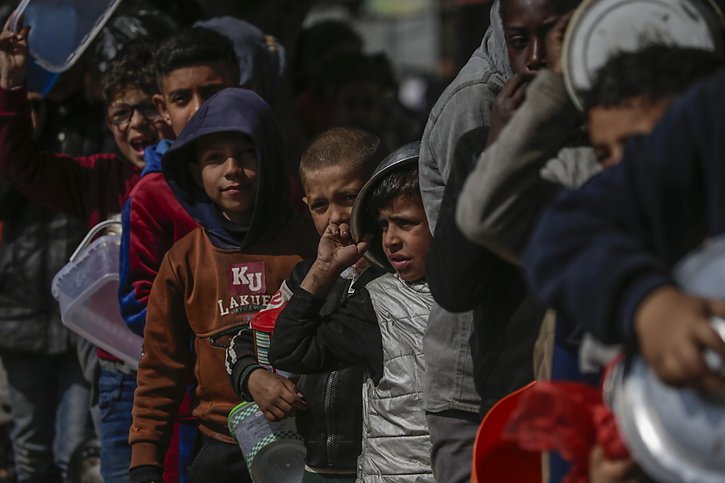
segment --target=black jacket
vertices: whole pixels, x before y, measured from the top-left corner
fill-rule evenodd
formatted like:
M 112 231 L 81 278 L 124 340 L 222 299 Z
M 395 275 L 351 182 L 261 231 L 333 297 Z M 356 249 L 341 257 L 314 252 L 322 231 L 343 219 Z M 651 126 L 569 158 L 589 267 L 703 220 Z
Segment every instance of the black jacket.
M 484 247 L 469 241 L 459 230 L 455 221 L 455 207 L 464 182 L 472 167 L 463 160 L 476 160 L 475 153 L 482 151 L 482 143 L 486 138 L 486 128 L 478 128 L 461 137 L 457 147 L 457 153 L 446 187 L 427 263 L 428 282 L 435 300 L 445 309 L 451 312 L 462 312 L 473 310 L 474 328 L 470 341 L 476 388 L 482 399 L 481 409 L 484 414 L 496 401 L 533 380 L 533 348 L 539 331 L 545 308 L 529 295 L 520 269 L 505 261 Z
M 367 371 L 367 365 L 359 365 L 327 373 L 302 375 L 298 383 L 298 387 L 309 404 L 309 410 L 297 412 L 296 417 L 297 430 L 302 437 L 306 448 L 306 464 L 312 468 L 337 471 L 355 471 L 357 466 L 357 458 L 361 451 L 362 429 L 362 387 Z M 319 312 L 323 316 L 335 312 L 346 298 L 357 290 L 361 289 L 369 282 L 381 274 L 373 268 L 369 268 L 355 281 L 339 278 L 331 290 Z M 311 267 L 314 259 L 307 259 L 296 266 L 285 283 L 290 292 L 295 292 Z M 270 359 L 275 345 L 284 344 L 288 338 L 284 331 L 275 331 L 270 352 Z M 239 360 L 232 369 L 232 385 L 239 390 L 237 382 L 243 361 Z M 241 339 L 235 337 L 234 342 L 236 350 L 237 343 L 243 349 Z
M 337 469 L 355 469 L 358 455 L 361 451 L 362 425 L 362 385 L 365 379 L 367 369 L 365 364 L 324 374 L 313 375 L 309 374 L 300 376 L 299 387 L 311 407 L 308 411 L 298 413 L 296 418 L 297 428 L 304 440 L 307 451 L 306 461 L 307 465 L 314 468 Z M 353 284 L 351 280 L 339 278 L 332 289 L 320 311 L 320 315 L 327 315 L 336 311 L 347 297 L 356 290 L 361 288 L 381 273 L 370 267 Z M 312 264 L 310 260 L 297 265 L 288 282 L 289 288 L 294 292 L 298 287 Z M 283 339 L 286 335 L 280 332 L 276 338 Z
M 359 365 L 354 367 L 337 370 L 329 373 L 301 375 L 298 386 L 309 405 L 309 410 L 296 413 L 296 422 L 298 431 L 303 438 L 307 450 L 306 464 L 313 468 L 335 470 L 355 470 L 357 458 L 361 451 L 362 425 L 362 385 L 366 377 L 367 365 Z M 378 276 L 380 272 L 370 267 L 354 282 L 339 277 L 320 311 L 321 316 L 328 315 L 336 311 L 347 297 Z M 306 260 L 296 266 L 286 283 L 292 292 L 296 291 L 314 260 Z M 275 332 L 273 343 L 284 343 L 286 338 L 284 332 Z

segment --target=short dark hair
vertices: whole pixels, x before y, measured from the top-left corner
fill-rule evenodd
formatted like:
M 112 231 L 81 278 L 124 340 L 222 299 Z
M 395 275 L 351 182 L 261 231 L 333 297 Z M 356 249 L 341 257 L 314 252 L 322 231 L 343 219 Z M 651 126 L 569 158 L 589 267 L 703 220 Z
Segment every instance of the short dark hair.
M 303 154 L 300 162 L 299 175 L 304 186 L 306 180 L 305 173 L 334 166 L 344 165 L 352 171 L 356 171 L 365 179 L 369 178 L 372 173 L 384 156 L 383 146 L 381 140 L 373 134 L 357 128 L 337 127 L 323 132 L 314 139 Z
M 400 197 L 404 197 L 412 199 L 422 200 L 419 183 L 418 163 L 410 163 L 392 171 L 381 179 L 375 186 L 370 193 L 367 202 L 367 209 L 370 215 L 376 220 L 379 215 L 380 211 L 391 206 L 394 200 Z
M 613 57 L 600 69 L 595 77 L 595 81 L 589 91 L 583 94 L 583 102 L 586 110 L 599 106 L 608 107 L 620 105 L 630 99 L 641 97 L 652 104 L 678 95 L 694 82 L 709 75 L 723 65 L 723 57 L 716 53 L 700 49 L 676 47 L 661 45 L 653 45 L 634 53 L 621 53 Z
M 153 67 L 153 52 L 148 44 L 141 42 L 137 42 L 126 46 L 116 58 L 110 64 L 108 69 L 101 78 L 101 86 L 104 103 L 108 106 L 112 104 L 119 94 L 131 88 L 136 88 L 149 95 L 159 92 Z
M 160 44 L 156 52 L 154 64 L 157 79 L 160 86 L 163 77 L 175 70 L 196 65 L 214 63 L 218 62 L 224 64 L 230 71 L 236 84 L 240 81 L 239 63 L 232 42 L 228 37 L 209 29 L 201 27 L 193 27 L 184 30 L 169 38 Z

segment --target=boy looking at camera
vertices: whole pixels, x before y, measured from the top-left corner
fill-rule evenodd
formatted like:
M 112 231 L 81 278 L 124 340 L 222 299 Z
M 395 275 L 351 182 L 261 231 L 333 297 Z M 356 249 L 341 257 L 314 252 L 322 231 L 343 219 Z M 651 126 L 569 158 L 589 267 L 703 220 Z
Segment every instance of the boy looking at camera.
M 161 481 L 164 454 L 188 383 L 194 375 L 197 382 L 192 407 L 202 435 L 202 446 L 189 470 L 189 482 L 250 481 L 241 452 L 229 433 L 226 422 L 229 411 L 240 401 L 225 377 L 224 357 L 231 335 L 248 326 L 251 317 L 267 303 L 301 257 L 313 251 L 304 222 L 295 217 L 290 206 L 279 133 L 270 108 L 257 94 L 245 89 L 224 89 L 213 96 L 200 108 L 164 156 L 162 167 L 165 178 L 181 204 L 201 225 L 173 245 L 163 260 L 150 294 L 144 336 L 144 352 L 139 365 L 130 440 L 132 451 L 130 478 L 135 482 Z M 293 384 L 265 371 L 256 371 L 250 332 L 245 330 L 244 391 L 283 384 L 282 391 L 267 395 L 301 410 L 307 406 Z

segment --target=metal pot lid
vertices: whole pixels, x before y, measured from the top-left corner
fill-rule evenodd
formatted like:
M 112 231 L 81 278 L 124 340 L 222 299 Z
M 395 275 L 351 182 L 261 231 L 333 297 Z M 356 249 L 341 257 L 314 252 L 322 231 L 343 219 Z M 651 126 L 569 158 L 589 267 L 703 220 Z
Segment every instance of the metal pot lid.
M 364 256 L 367 261 L 378 268 L 392 273 L 394 271 L 383 252 L 376 219 L 367 211 L 367 199 L 369 195 L 381 179 L 392 171 L 417 162 L 420 150 L 420 142 L 413 142 L 399 148 L 386 157 L 378 166 L 371 177 L 359 192 L 353 207 L 351 217 L 351 228 L 354 239 L 359 240 L 370 234 L 373 237 Z
M 613 372 L 605 388 L 620 429 L 634 458 L 652 478 L 664 482 L 690 482 L 705 483 L 725 481 L 725 401 L 719 396 L 705 396 L 694 390 L 669 386 L 661 382 L 640 356 L 631 359 L 626 365 L 620 364 Z M 686 293 L 709 298 L 725 298 L 725 237 L 708 240 L 702 247 L 683 258 L 673 270 L 676 282 Z M 705 360 L 712 369 L 722 373 L 725 368 L 722 358 L 711 351 L 705 351 Z M 721 336 L 725 336 L 725 320 L 714 318 L 711 323 Z
M 725 299 L 725 236 L 721 236 L 706 241 L 699 249 L 692 252 L 681 259 L 673 270 L 675 278 L 682 289 L 691 294 L 707 298 L 720 299 Z
M 571 99 L 579 109 L 583 111 L 582 93 L 587 92 L 593 84 L 598 70 L 615 54 L 626 52 L 634 52 L 653 44 L 660 44 L 709 50 L 713 51 L 721 49 L 715 21 L 709 11 L 699 0 L 585 0 L 576 10 L 567 29 L 564 40 L 562 62 L 565 83 Z
M 640 357 L 635 357 L 625 370 L 623 363 L 615 370 L 612 383 L 613 387 L 610 403 L 620 430 L 633 457 L 649 476 L 660 482 L 712 483 L 725 481 L 725 403 L 705 397 L 693 390 L 671 387 L 661 382 Z

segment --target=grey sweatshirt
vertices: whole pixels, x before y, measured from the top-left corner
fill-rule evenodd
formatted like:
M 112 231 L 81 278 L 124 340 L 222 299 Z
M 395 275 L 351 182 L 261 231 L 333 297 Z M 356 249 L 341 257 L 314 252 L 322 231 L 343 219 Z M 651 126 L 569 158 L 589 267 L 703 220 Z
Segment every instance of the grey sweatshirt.
M 490 124 L 490 115 L 493 102 L 507 80 L 511 76 L 498 0 L 491 6 L 491 22 L 480 46 L 439 98 L 431 112 L 422 138 L 419 162 L 420 184 L 423 202 L 431 231 L 434 232 L 446 184 L 453 165 L 453 157 L 459 140 L 467 132 Z M 448 410 L 460 410 L 474 413 L 479 411 L 481 396 L 476 392 L 473 376 L 473 362 L 468 341 L 473 330 L 473 313 L 452 314 L 434 303 L 423 342 L 426 359 L 425 388 L 425 409 L 430 412 L 440 412 Z
M 570 101 L 562 77 L 547 70 L 540 72 L 527 90 L 526 99 L 503 130 L 496 141 L 479 157 L 476 167 L 464 185 L 456 211 L 456 220 L 463 234 L 472 241 L 486 246 L 505 258 L 518 263 L 522 251 L 543 209 L 556 195 L 562 187 L 576 188 L 601 170 L 591 147 L 561 148 L 563 144 L 577 134 L 582 123 L 581 115 Z

